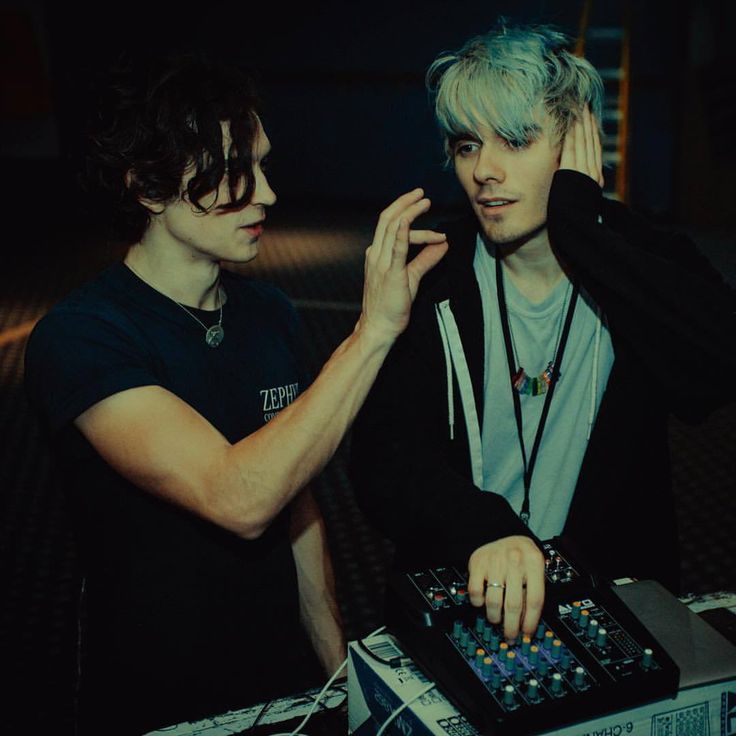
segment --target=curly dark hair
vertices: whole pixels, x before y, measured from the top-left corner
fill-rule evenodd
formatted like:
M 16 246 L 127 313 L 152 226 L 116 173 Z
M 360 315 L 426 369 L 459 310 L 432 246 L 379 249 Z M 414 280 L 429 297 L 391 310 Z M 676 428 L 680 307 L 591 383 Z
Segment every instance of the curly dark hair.
M 98 107 L 88 131 L 89 149 L 85 161 L 82 185 L 92 199 L 98 216 L 103 215 L 116 236 L 128 243 L 138 242 L 148 227 L 151 215 L 140 199 L 164 204 L 184 195 L 201 213 L 209 210 L 199 202 L 216 189 L 226 175 L 230 202 L 217 203 L 217 209 L 234 209 L 248 203 L 253 193 L 252 146 L 258 129 L 257 100 L 250 78 L 239 69 L 201 54 L 180 55 L 142 61 L 121 60 L 98 84 Z M 230 140 L 227 151 L 223 149 L 222 122 L 228 123 Z M 190 166 L 195 173 L 181 192 L 183 178 Z

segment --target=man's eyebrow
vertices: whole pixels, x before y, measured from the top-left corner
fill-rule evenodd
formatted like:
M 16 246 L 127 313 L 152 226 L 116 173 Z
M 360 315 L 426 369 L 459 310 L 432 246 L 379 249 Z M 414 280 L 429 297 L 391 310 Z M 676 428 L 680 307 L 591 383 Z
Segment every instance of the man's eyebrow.
M 462 140 L 466 140 L 479 141 L 479 136 L 471 131 L 465 130 L 452 133 L 448 137 L 448 142 L 452 145 Z

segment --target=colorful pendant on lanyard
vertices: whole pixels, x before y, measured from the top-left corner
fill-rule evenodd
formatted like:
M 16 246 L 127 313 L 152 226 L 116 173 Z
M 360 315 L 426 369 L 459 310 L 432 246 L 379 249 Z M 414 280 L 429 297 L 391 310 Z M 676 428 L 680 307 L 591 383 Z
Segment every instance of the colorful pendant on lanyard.
M 515 390 L 520 394 L 526 394 L 536 396 L 546 393 L 551 383 L 554 369 L 552 361 L 550 361 L 544 371 L 537 377 L 530 378 L 526 373 L 525 369 L 521 365 L 511 379 Z

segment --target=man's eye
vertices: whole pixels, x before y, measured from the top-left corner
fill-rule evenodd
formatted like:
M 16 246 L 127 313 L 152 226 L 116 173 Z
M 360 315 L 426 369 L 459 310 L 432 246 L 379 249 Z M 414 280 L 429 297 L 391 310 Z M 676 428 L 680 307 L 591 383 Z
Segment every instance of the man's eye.
M 458 142 L 455 147 L 455 156 L 466 156 L 471 155 L 478 149 L 478 144 L 474 142 Z

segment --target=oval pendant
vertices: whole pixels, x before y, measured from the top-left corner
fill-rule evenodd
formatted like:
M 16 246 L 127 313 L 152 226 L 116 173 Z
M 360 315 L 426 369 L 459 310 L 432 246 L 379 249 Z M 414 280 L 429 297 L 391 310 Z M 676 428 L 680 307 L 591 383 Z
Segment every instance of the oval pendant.
M 224 330 L 220 324 L 216 324 L 207 329 L 205 339 L 207 345 L 212 348 L 218 347 L 224 339 Z

